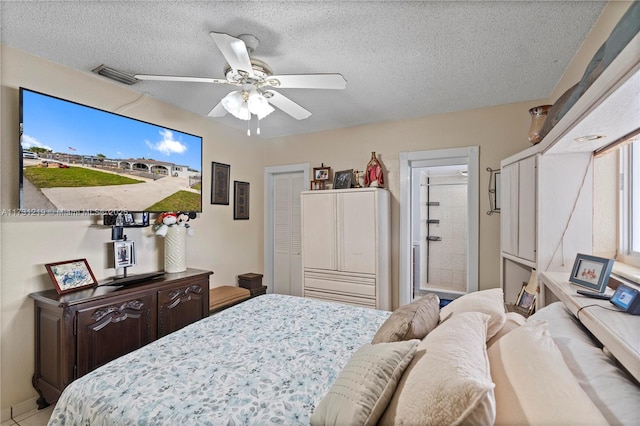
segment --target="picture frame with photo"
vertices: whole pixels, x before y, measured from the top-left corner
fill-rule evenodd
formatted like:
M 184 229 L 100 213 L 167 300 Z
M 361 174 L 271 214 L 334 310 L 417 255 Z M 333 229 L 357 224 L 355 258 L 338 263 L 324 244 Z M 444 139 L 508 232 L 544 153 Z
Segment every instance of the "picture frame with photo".
M 340 171 L 335 174 L 334 184 L 333 189 L 344 189 L 352 187 L 353 177 L 353 168 L 348 170 Z
M 234 220 L 248 220 L 249 218 L 250 185 L 249 182 L 234 181 Z
M 313 169 L 313 181 L 330 181 L 331 179 L 331 168 L 322 166 L 323 167 L 317 167 Z
M 212 162 L 211 191 L 211 204 L 229 205 L 230 174 L 230 165 L 216 162 Z
M 121 268 L 133 266 L 136 264 L 135 248 L 134 241 L 123 240 L 121 241 L 116 241 L 113 243 L 114 247 L 114 258 L 115 268 Z
M 582 254 L 578 253 L 573 266 L 569 281 L 579 286 L 587 288 L 594 291 L 602 293 L 606 289 L 614 262 L 613 259 L 605 258 Z
M 93 287 L 98 284 L 86 259 L 75 259 L 64 261 L 45 264 L 46 269 L 55 286 L 56 290 L 59 295 Z
M 537 293 L 532 293 L 526 290 L 528 282 L 524 282 L 521 289 L 516 301 L 515 306 L 518 312 L 519 312 L 526 316 L 530 315 L 534 312 L 536 304 Z

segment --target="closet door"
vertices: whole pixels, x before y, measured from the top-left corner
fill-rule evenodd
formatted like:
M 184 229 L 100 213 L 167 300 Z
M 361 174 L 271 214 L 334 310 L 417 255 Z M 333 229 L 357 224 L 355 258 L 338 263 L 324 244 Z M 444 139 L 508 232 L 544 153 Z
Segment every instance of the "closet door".
M 274 278 L 273 289 L 274 293 L 302 296 L 302 290 L 301 217 L 301 192 L 305 189 L 304 173 L 284 173 L 274 176 Z
M 339 257 L 340 261 L 339 270 L 348 272 L 376 274 L 377 235 L 377 222 L 376 192 L 349 192 L 338 195 L 338 221 Z
M 336 198 L 334 193 L 322 193 L 322 191 L 307 193 L 302 195 L 302 243 L 304 268 L 331 270 L 337 270 L 336 235 Z

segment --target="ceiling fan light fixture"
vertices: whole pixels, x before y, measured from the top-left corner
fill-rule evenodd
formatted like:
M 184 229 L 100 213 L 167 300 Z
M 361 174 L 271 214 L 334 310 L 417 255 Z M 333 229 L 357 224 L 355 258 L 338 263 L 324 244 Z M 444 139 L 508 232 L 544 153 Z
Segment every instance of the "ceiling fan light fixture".
M 249 120 L 251 115 L 246 100 L 246 91 L 233 91 L 224 97 L 221 102 L 223 107 L 231 114 L 237 118 L 243 120 Z
M 255 91 L 249 95 L 247 102 L 248 108 L 250 113 L 255 114 L 259 120 L 267 116 L 275 110 L 269 103 L 266 97 L 259 92 Z

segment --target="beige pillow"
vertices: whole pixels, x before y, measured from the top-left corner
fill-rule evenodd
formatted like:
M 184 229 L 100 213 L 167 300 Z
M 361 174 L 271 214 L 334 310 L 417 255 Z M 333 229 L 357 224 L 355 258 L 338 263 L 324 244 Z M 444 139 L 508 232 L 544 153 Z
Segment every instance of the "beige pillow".
M 509 425 L 521 424 L 544 425 L 550 424 L 563 425 L 594 425 L 607 424 L 606 420 L 587 395 L 569 369 L 564 361 L 560 351 L 551 338 L 546 321 L 531 321 L 505 335 L 488 349 L 492 377 L 496 385 L 495 394 L 497 407 L 496 424 Z
M 311 417 L 311 425 L 375 425 L 385 409 L 403 372 L 413 357 L 419 340 L 409 340 L 395 343 L 366 344 L 357 350 L 342 371 L 326 395 L 317 406 Z
M 495 403 L 493 395 L 494 386 L 491 379 L 486 350 L 486 332 L 489 316 L 476 312 L 467 312 L 454 315 L 431 332 L 421 341 L 413 358 L 403 375 L 387 408 L 380 421 L 379 425 L 452 425 L 465 424 L 492 425 L 495 419 Z
M 504 306 L 504 298 L 502 288 L 495 288 L 476 292 L 468 293 L 452 301 L 440 310 L 440 319 L 443 320 L 450 314 L 457 314 L 463 312 L 479 312 L 484 313 L 490 316 L 487 332 L 487 340 L 497 334 L 504 324 L 506 317 L 506 312 Z
M 492 345 L 503 336 L 515 329 L 518 328 L 526 323 L 526 318 L 522 315 L 516 312 L 507 312 L 505 315 L 505 320 L 504 324 L 500 330 L 492 337 L 487 341 L 487 347 L 490 347 Z
M 422 339 L 439 324 L 439 299 L 437 295 L 433 294 L 429 294 L 411 303 L 400 307 L 394 311 L 378 330 L 373 339 L 372 344 L 387 342 L 385 343 L 414 339 Z

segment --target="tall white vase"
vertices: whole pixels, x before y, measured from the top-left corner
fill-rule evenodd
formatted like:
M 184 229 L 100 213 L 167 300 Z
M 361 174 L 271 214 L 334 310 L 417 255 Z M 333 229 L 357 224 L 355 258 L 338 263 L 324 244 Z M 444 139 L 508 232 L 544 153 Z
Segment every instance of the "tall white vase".
M 187 231 L 186 227 L 180 226 L 170 226 L 165 237 L 164 268 L 165 272 L 169 273 L 182 272 L 186 270 L 186 241 Z

